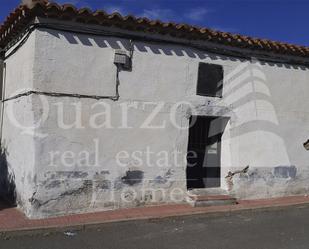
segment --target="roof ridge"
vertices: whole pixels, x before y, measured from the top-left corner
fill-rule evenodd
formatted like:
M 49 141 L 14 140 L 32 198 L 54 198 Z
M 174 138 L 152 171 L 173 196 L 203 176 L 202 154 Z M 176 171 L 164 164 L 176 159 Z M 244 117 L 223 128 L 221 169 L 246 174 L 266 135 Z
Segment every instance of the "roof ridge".
M 253 50 L 262 50 L 282 54 L 305 57 L 309 56 L 309 47 L 307 46 L 292 44 L 286 42 L 276 41 L 270 39 L 250 37 L 250 36 L 215 30 L 205 27 L 200 27 L 183 23 L 165 22 L 158 20 L 150 20 L 145 17 L 137 17 L 133 15 L 122 15 L 118 12 L 108 13 L 102 10 L 93 10 L 87 7 L 79 8 L 71 4 L 60 4 L 53 1 L 45 0 L 23 0 L 22 4 L 10 14 L 0 27 L 0 47 L 4 47 L 9 39 L 10 41 L 10 35 L 14 34 L 14 25 L 16 25 L 16 29 L 19 30 L 19 25 L 28 21 L 24 20 L 36 16 L 41 16 L 49 18 L 57 18 L 75 21 L 85 23 L 90 23 L 102 25 L 115 25 L 125 29 L 132 29 L 147 32 L 156 32 L 162 34 L 168 34 L 183 38 L 204 40 L 210 42 L 237 48 L 245 48 Z M 22 9 L 25 13 L 21 13 Z

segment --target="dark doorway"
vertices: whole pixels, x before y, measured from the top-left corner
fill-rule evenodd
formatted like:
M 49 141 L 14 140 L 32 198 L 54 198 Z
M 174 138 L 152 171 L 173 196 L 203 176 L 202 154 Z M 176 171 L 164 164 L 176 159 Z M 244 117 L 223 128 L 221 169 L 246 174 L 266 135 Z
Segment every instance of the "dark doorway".
M 192 116 L 190 119 L 189 140 L 188 144 L 187 165 L 187 189 L 202 188 L 207 188 L 220 187 L 220 176 L 221 146 L 221 140 L 222 134 L 228 119 L 219 117 Z

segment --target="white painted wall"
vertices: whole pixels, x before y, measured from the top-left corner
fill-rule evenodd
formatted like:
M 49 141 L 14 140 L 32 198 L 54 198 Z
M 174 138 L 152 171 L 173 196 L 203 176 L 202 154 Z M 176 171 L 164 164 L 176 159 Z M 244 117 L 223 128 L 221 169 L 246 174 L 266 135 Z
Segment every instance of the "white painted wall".
M 32 108 L 32 96 L 21 98 L 12 100 L 4 103 L 4 113 L 3 117 L 1 145 L 7 152 L 7 159 L 9 168 L 14 173 L 18 204 L 28 215 L 31 208 L 31 203 L 29 203 L 29 199 L 34 191 L 34 187 L 36 184 L 36 172 L 34 171 L 35 159 L 35 146 L 33 134 L 19 128 L 21 127 L 29 127 L 33 126 L 34 120 L 34 114 Z M 4 99 L 6 99 L 33 88 L 33 71 L 34 59 L 35 33 L 32 33 L 25 44 L 14 54 L 5 61 L 6 65 L 4 73 Z M 13 48 L 7 53 L 9 53 L 15 48 Z
M 305 68 L 243 60 L 216 55 L 185 47 L 167 44 L 155 44 L 147 42 L 134 42 L 133 71 L 120 71 L 119 101 L 64 97 L 38 96 L 34 95 L 21 98 L 29 104 L 24 104 L 19 100 L 14 101 L 19 110 L 25 110 L 25 105 L 30 105 L 29 117 L 33 120 L 39 120 L 43 112 L 48 112 L 48 117 L 35 132 L 34 136 L 15 136 L 19 133 L 5 120 L 6 140 L 10 140 L 9 152 L 16 151 L 10 159 L 14 168 L 19 169 L 24 156 L 30 157 L 24 170 L 37 173 L 35 186 L 28 187 L 33 193 L 27 192 L 24 199 L 32 197 L 32 206 L 26 208 L 30 217 L 39 217 L 67 213 L 109 209 L 147 204 L 151 202 L 174 202 L 169 197 L 144 193 L 142 188 L 164 189 L 168 192 L 183 190 L 180 196 L 185 197 L 186 189 L 185 160 L 177 165 L 171 164 L 167 167 L 140 165 L 138 160 L 127 159 L 122 168 L 115 158 L 119 151 L 126 150 L 130 154 L 136 151 L 144 151 L 148 146 L 156 153 L 163 151 L 178 151 L 185 157 L 188 139 L 188 109 L 184 107 L 178 109 L 176 117 L 184 130 L 176 129 L 170 122 L 171 109 L 178 101 L 187 101 L 194 105 L 199 115 L 225 116 L 231 118 L 224 132 L 222 143 L 222 188 L 227 189 L 225 178 L 229 170 L 241 169 L 250 164 L 249 174 L 235 177 L 231 193 L 240 198 L 260 198 L 307 193 L 308 160 L 309 154 L 301 144 L 308 139 L 309 125 L 309 115 L 307 109 L 309 100 L 306 96 L 309 90 L 309 70 Z M 116 92 L 116 67 L 113 63 L 114 49 L 127 48 L 130 41 L 118 38 L 80 35 L 48 30 L 40 30 L 33 33 L 35 43 L 30 39 L 23 48 L 34 56 L 33 73 L 26 81 L 35 91 L 108 96 L 114 96 Z M 222 99 L 196 96 L 197 69 L 199 61 L 223 65 L 225 75 Z M 93 116 L 104 109 L 104 103 L 111 106 L 112 128 L 90 128 L 89 121 Z M 81 106 L 82 128 L 61 129 L 57 123 L 57 107 L 64 105 L 65 124 L 74 123 L 76 106 Z M 61 154 L 68 150 L 78 155 L 85 150 L 90 151 L 91 162 L 99 162 L 95 167 L 83 162 L 79 165 L 76 157 L 71 160 L 72 167 L 64 167 Z M 156 126 L 167 120 L 165 129 L 145 129 L 139 128 L 153 109 L 150 103 L 157 104 L 162 102 L 166 104 L 153 121 Z M 129 187 L 120 179 L 130 170 L 140 170 L 144 174 L 141 183 Z M 128 118 L 130 129 L 120 129 L 122 104 L 130 103 Z M 288 167 L 294 165 L 297 170 L 297 177 L 285 177 L 284 173 L 276 171 L 275 167 L 281 166 Z M 10 92 L 19 87 L 19 80 L 11 76 L 7 81 L 7 85 L 11 84 Z M 133 201 L 120 202 L 122 192 Z M 30 72 L 24 69 L 24 63 L 20 63 L 17 71 Z M 50 153 L 60 151 L 55 155 L 52 164 Z M 112 193 L 116 196 L 114 201 L 107 200 Z M 26 146 L 23 139 L 32 141 Z M 136 196 L 129 194 L 136 190 Z M 123 191 L 130 187 L 130 192 Z M 23 55 L 21 51 L 15 55 Z

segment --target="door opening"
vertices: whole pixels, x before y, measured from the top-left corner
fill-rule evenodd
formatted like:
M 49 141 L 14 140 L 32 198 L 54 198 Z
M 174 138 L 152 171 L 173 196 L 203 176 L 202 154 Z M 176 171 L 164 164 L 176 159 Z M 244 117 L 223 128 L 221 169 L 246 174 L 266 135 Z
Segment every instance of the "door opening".
M 227 122 L 226 118 L 217 117 L 195 116 L 190 117 L 189 139 L 187 157 L 187 167 L 186 171 L 187 175 L 187 189 L 204 188 L 209 188 L 220 187 L 221 165 L 220 166 L 221 158 L 221 139 L 223 131 Z

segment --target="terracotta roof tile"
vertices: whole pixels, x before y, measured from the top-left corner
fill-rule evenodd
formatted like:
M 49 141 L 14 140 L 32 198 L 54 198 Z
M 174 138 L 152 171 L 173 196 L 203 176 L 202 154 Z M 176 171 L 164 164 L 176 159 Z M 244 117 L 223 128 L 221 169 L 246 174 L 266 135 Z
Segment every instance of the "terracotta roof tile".
M 22 5 L 15 9 L 6 19 L 0 27 L 0 47 L 4 47 L 8 42 L 36 16 L 68 20 L 84 23 L 98 24 L 103 25 L 114 25 L 121 28 L 128 29 L 133 29 L 137 31 L 165 34 L 190 39 L 199 39 L 238 48 L 245 48 L 253 50 L 263 50 L 267 52 L 273 52 L 278 54 L 282 54 L 305 57 L 309 57 L 309 47 L 295 45 L 263 39 L 251 38 L 251 37 L 217 31 L 206 28 L 202 28 L 185 24 L 178 24 L 170 22 L 166 23 L 156 20 L 150 20 L 146 18 L 138 18 L 132 15 L 124 16 L 116 12 L 109 14 L 100 10 L 94 12 L 87 8 L 78 9 L 74 5 L 68 4 L 61 5 L 56 3 L 45 0 L 32 0 L 32 3 L 28 5 Z

